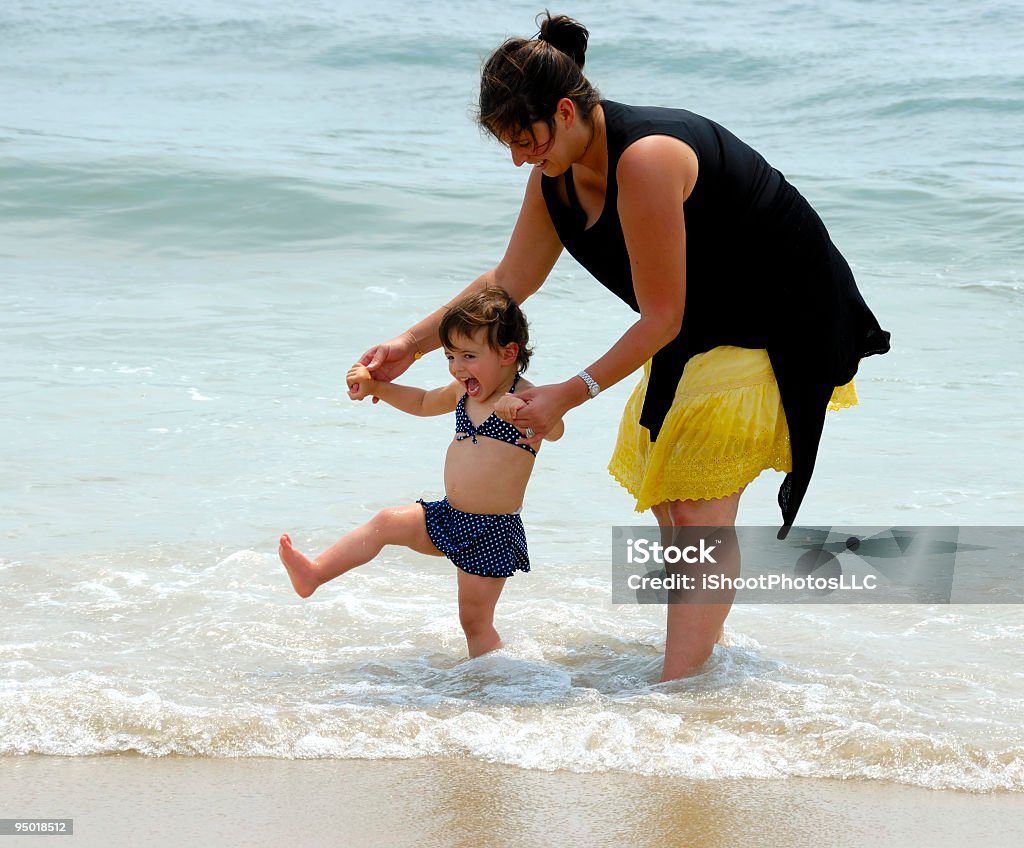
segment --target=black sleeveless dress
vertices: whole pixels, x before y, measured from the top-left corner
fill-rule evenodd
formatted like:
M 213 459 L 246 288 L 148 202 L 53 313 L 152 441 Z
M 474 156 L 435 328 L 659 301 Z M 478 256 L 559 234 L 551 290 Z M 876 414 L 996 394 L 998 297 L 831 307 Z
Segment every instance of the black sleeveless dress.
M 571 169 L 563 176 L 541 180 L 548 212 L 564 246 L 595 278 L 637 312 L 629 259 L 617 210 L 616 166 L 623 151 L 639 138 L 662 134 L 682 140 L 694 150 L 699 160 L 697 183 L 684 205 L 687 246 L 685 311 L 680 334 L 654 356 L 640 421 L 655 442 L 670 407 L 684 366 L 691 357 L 723 345 L 766 350 L 774 370 L 790 435 L 793 465 L 778 494 L 784 525 L 779 535 L 783 539 L 793 523 L 813 471 L 828 401 L 834 388 L 852 380 L 862 357 L 889 351 L 889 334 L 882 330 L 862 298 L 849 267 L 811 206 L 761 155 L 717 123 L 686 110 L 631 106 L 603 100 L 608 148 L 608 178 L 603 213 L 590 229 L 574 192 Z M 559 197 L 559 181 L 564 179 L 568 205 Z

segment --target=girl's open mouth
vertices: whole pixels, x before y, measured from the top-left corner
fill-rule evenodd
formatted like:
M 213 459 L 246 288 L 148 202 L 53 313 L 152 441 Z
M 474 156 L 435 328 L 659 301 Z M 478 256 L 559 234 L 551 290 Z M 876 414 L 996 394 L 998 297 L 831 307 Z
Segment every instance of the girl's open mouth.
M 475 397 L 479 395 L 481 387 L 478 381 L 474 378 L 468 378 L 463 382 L 470 397 Z

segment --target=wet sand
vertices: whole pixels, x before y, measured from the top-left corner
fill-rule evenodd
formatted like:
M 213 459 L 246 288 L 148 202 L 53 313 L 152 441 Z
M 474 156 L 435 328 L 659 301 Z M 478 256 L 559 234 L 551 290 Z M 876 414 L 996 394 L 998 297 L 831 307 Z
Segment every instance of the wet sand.
M 0 757 L 0 817 L 72 818 L 75 833 L 66 842 L 78 846 L 282 846 L 468 846 L 610 846 L 791 846 L 958 846 L 974 843 L 994 848 L 1024 844 L 1024 794 L 967 794 L 868 782 L 799 779 L 706 781 L 621 774 L 548 773 L 458 759 L 381 760 L 377 761 L 155 758 L 132 756 L 74 758 Z M 30 839 L 38 846 L 40 837 L 6 837 L 3 844 L 13 846 Z

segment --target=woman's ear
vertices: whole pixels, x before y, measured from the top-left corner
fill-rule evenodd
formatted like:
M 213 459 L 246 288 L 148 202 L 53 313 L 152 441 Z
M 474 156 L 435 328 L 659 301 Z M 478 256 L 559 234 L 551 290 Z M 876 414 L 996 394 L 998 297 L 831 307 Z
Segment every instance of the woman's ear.
M 561 118 L 566 129 L 571 129 L 575 121 L 576 115 L 576 105 L 572 99 L 567 97 L 559 100 L 556 106 L 556 115 Z
M 501 361 L 501 365 L 509 365 L 514 363 L 517 361 L 519 354 L 519 345 L 514 342 L 510 342 L 502 348 Z

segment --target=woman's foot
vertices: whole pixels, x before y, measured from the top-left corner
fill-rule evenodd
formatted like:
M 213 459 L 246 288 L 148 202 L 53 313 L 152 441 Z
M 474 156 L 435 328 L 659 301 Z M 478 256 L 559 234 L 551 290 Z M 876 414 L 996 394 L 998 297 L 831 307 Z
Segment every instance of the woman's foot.
M 279 556 L 289 574 L 293 587 L 298 595 L 303 598 L 309 598 L 320 584 L 317 575 L 315 563 L 293 547 L 290 537 L 284 533 L 279 540 Z

